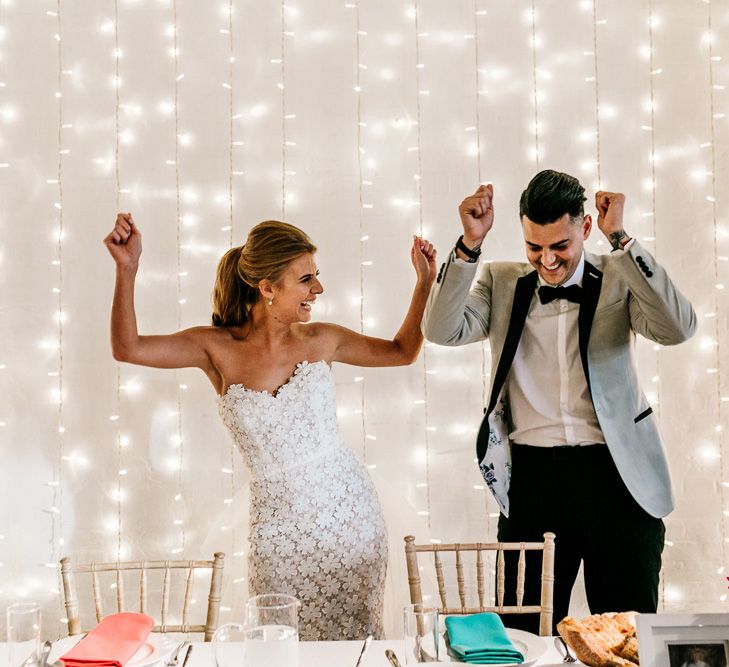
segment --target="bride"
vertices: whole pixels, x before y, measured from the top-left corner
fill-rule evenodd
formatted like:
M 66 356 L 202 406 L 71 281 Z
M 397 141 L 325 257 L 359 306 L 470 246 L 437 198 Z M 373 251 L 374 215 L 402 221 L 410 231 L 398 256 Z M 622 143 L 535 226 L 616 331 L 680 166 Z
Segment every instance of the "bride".
M 435 248 L 426 240 L 415 237 L 410 255 L 417 279 L 410 306 L 399 330 L 392 340 L 373 338 L 330 323 L 310 323 L 312 306 L 323 290 L 314 258 L 316 247 L 304 232 L 286 223 L 266 220 L 252 228 L 244 245 L 230 249 L 219 262 L 213 296 L 212 326 L 193 327 L 170 335 L 143 336 L 138 334 L 134 304 L 134 283 L 142 249 L 141 234 L 129 213 L 121 213 L 104 242 L 116 264 L 116 281 L 111 317 L 111 347 L 115 360 L 161 368 L 198 367 L 205 372 L 219 396 L 220 414 L 251 472 L 249 589 L 252 594 L 276 592 L 293 594 L 301 601 L 300 634 L 303 640 L 361 639 L 368 635 L 383 636 L 383 600 L 387 553 L 387 536 L 383 514 L 372 483 L 365 469 L 337 433 L 332 362 L 373 367 L 413 364 L 423 343 L 420 324 L 428 295 L 436 274 Z

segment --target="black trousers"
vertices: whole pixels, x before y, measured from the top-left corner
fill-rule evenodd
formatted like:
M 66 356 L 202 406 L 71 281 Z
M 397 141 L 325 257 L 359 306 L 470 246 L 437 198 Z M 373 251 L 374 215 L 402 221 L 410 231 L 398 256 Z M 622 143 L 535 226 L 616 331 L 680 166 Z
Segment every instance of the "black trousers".
M 631 496 L 619 475 L 606 445 L 601 444 L 577 447 L 537 447 L 517 444 L 512 446 L 512 475 L 509 493 L 510 517 L 500 516 L 498 527 L 498 541 L 542 541 L 545 531 L 555 532 L 554 626 L 568 614 L 570 596 L 580 564 L 584 562 L 584 574 L 587 599 L 591 613 L 619 611 L 655 612 L 657 608 L 659 577 L 665 532 L 663 521 L 647 514 Z M 539 604 L 541 589 L 541 552 L 527 554 L 524 604 Z M 506 604 L 515 604 L 516 574 L 518 552 L 506 552 L 506 567 Z M 538 633 L 538 615 L 505 615 L 503 619 L 506 626 Z

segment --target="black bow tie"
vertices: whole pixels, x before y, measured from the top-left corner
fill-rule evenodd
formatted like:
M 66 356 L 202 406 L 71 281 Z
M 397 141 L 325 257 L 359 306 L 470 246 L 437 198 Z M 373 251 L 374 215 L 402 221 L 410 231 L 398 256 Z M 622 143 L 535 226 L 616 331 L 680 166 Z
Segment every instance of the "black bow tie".
M 555 287 L 543 286 L 539 287 L 538 292 L 539 299 L 542 304 L 547 304 L 556 299 L 565 299 L 577 304 L 581 303 L 582 297 L 582 289 L 578 284 L 574 284 L 567 287 Z

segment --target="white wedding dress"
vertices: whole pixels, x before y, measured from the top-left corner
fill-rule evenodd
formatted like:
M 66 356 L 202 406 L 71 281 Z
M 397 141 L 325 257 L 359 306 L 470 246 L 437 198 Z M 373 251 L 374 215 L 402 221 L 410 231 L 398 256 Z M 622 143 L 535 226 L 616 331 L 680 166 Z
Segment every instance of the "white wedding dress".
M 250 492 L 250 512 L 249 591 L 251 595 L 276 592 L 292 594 L 300 600 L 299 629 L 302 640 L 335 640 L 362 639 L 371 633 L 378 639 L 383 636 L 383 602 L 387 557 L 387 536 L 383 514 L 371 479 L 350 448 L 342 441 L 337 429 L 334 377 L 326 361 L 298 363 L 295 373 L 275 394 L 252 390 L 234 383 L 219 400 L 220 413 L 251 473 Z

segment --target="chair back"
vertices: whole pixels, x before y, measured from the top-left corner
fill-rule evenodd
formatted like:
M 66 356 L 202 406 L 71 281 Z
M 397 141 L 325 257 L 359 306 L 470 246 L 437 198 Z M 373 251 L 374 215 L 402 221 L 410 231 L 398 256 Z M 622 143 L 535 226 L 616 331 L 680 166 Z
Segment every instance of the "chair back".
M 540 636 L 552 635 L 555 535 L 549 532 L 544 534 L 544 542 L 494 543 L 415 544 L 414 536 L 405 536 L 405 551 L 411 604 L 424 604 L 421 583 L 421 565 L 418 559 L 418 554 L 432 554 L 440 602 L 439 613 L 450 615 L 464 615 L 485 612 L 495 612 L 499 614 L 540 614 Z M 526 576 L 526 553 L 531 551 L 542 552 L 541 567 L 541 597 L 539 605 L 523 605 Z M 455 575 L 460 605 L 448 606 L 442 554 L 453 553 L 455 557 Z M 504 605 L 506 586 L 506 563 L 505 552 L 518 551 L 515 604 Z M 478 606 L 467 604 L 466 588 L 464 570 L 464 554 L 475 554 L 475 571 Z M 489 558 L 494 561 L 495 577 L 495 593 L 489 601 L 486 597 L 485 563 Z
M 213 560 L 170 560 L 117 562 L 73 564 L 70 558 L 65 557 L 60 560 L 65 606 L 68 622 L 68 635 L 75 635 L 88 631 L 81 627 L 76 581 L 77 574 L 82 579 L 90 580 L 97 624 L 104 617 L 103 600 L 107 582 L 111 581 L 109 587 L 115 589 L 116 607 L 114 613 L 128 611 L 125 598 L 125 580 L 132 575 L 138 576 L 139 590 L 139 603 L 137 611 L 150 614 L 148 600 L 148 575 L 153 574 L 162 579 L 160 614 L 152 631 L 165 633 L 178 632 L 186 633 L 202 632 L 206 642 L 211 640 L 217 626 L 221 595 L 224 554 L 216 551 Z M 196 570 L 209 570 L 210 583 L 205 624 L 191 624 L 189 618 Z M 170 624 L 170 591 L 183 584 L 184 588 L 181 612 L 177 618 L 181 622 Z

